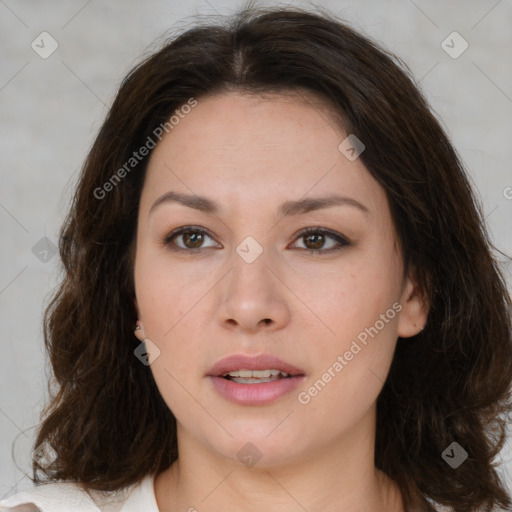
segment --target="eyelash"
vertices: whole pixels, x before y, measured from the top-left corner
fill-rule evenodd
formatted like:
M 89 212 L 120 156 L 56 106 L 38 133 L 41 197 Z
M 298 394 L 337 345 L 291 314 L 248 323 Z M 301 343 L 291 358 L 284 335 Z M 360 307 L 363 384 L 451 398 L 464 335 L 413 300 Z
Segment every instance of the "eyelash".
M 339 251 L 346 247 L 352 245 L 348 239 L 340 234 L 323 228 L 310 228 L 303 229 L 297 236 L 296 239 L 299 239 L 311 234 L 320 234 L 333 239 L 338 243 L 338 246 L 330 249 L 304 249 L 300 248 L 298 250 L 307 251 L 311 254 L 327 254 Z M 185 252 L 193 254 L 202 252 L 203 248 L 195 249 L 185 249 L 181 247 L 172 247 L 171 244 L 172 239 L 180 235 L 188 233 L 199 233 L 204 234 L 213 239 L 214 237 L 205 229 L 194 226 L 185 226 L 175 230 L 166 236 L 162 242 L 164 245 L 169 246 L 172 251 Z

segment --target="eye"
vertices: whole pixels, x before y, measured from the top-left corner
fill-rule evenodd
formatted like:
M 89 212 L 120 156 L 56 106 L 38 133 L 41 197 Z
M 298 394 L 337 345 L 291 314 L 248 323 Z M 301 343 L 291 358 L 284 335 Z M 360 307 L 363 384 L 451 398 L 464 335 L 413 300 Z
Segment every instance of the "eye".
M 165 245 L 177 245 L 177 248 L 171 247 L 174 250 L 183 250 L 192 253 L 200 252 L 205 247 L 201 247 L 204 242 L 205 238 L 212 238 L 210 234 L 204 229 L 192 226 L 185 226 L 174 231 L 167 236 L 164 241 Z M 180 240 L 180 237 L 183 245 L 173 243 L 174 239 Z M 212 247 L 211 245 L 206 247 Z
M 298 240 L 302 239 L 305 243 L 306 247 L 302 249 L 308 251 L 313 254 L 320 253 L 329 253 L 338 251 L 346 247 L 351 245 L 351 242 L 341 234 L 321 228 L 307 228 L 298 234 Z M 330 247 L 324 248 L 326 239 L 327 241 L 329 239 L 335 242 L 330 244 Z

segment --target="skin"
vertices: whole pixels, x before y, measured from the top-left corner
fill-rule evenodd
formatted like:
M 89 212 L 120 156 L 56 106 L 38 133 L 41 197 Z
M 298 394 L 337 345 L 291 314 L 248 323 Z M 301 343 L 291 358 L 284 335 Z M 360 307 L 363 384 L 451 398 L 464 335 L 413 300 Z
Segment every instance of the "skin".
M 292 94 L 259 96 L 230 92 L 205 97 L 157 144 L 148 166 L 139 209 L 135 266 L 136 306 L 141 329 L 134 332 L 141 341 L 147 337 L 160 348 L 160 355 L 150 366 L 161 395 L 177 419 L 180 459 L 155 479 L 155 494 L 160 511 L 218 511 L 229 503 L 232 510 L 289 512 L 298 510 L 367 512 L 404 510 L 396 484 L 374 466 L 376 400 L 389 370 L 398 336 L 409 337 L 418 333 L 426 323 L 428 308 L 412 274 L 404 279 L 403 265 L 386 195 L 358 158 L 350 162 L 337 148 L 347 135 L 337 126 L 322 102 L 312 96 Z M 253 406 L 230 403 L 216 392 L 205 374 L 222 357 L 236 353 L 255 355 L 268 352 L 304 370 L 307 378 L 300 388 L 270 404 Z M 311 387 L 364 330 L 374 324 L 396 302 L 402 309 L 306 406 L 298 402 L 297 394 Z M 369 210 L 368 214 L 348 204 L 280 218 L 276 210 L 283 201 L 336 193 L 361 202 Z M 160 205 L 149 216 L 149 209 L 158 197 L 170 190 L 207 196 L 222 205 L 218 215 L 208 214 L 174 202 Z M 353 243 L 337 252 L 312 254 L 308 249 L 325 250 L 339 245 L 327 235 L 323 243 L 297 234 L 306 227 L 325 228 L 345 236 Z M 162 242 L 173 229 L 191 225 L 209 230 L 198 253 L 191 254 L 195 241 L 179 235 L 172 240 L 181 253 Z M 241 258 L 235 248 L 249 235 L 264 249 L 252 264 Z M 236 454 L 247 442 L 252 442 L 263 456 L 253 467 L 244 466 Z

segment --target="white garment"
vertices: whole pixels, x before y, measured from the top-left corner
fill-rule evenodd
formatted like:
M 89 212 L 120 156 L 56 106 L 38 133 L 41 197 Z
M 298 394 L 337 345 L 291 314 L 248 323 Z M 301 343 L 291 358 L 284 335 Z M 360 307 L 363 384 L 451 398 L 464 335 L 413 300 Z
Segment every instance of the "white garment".
M 159 512 L 154 490 L 154 481 L 155 475 L 146 475 L 140 482 L 129 487 L 113 492 L 108 492 L 91 490 L 85 491 L 78 485 L 74 483 L 54 483 L 39 485 L 29 490 L 20 492 L 7 499 L 0 501 L 0 512 Z M 439 512 L 449 512 L 449 508 L 437 505 L 433 507 Z
M 36 486 L 28 490 L 20 492 L 0 502 L 0 512 L 109 512 L 159 512 L 154 491 L 154 475 L 146 475 L 140 482 L 118 491 L 110 492 L 91 490 L 83 490 L 80 485 L 70 482 L 49 483 Z

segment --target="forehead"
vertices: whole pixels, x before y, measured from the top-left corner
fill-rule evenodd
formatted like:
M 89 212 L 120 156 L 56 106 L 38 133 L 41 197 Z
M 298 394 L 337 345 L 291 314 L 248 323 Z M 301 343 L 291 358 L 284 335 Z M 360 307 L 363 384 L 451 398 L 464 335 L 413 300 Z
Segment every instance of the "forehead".
M 241 157 L 245 162 L 244 168 L 250 163 L 249 156 L 256 159 L 281 155 L 293 161 L 294 154 L 300 157 L 309 152 L 314 157 L 310 149 L 322 141 L 322 147 L 331 146 L 331 151 L 336 149 L 343 132 L 333 108 L 311 93 L 299 92 L 280 94 L 273 93 L 257 94 L 246 94 L 236 91 L 201 96 L 197 101 L 197 105 L 186 114 L 173 118 L 179 122 L 165 135 L 153 153 L 152 160 L 156 159 L 164 153 L 182 161 L 193 160 L 202 156 L 206 152 L 219 158 L 224 157 L 234 159 Z
M 236 92 L 228 92 L 197 98 L 197 105 L 176 124 L 162 139 L 154 150 L 148 166 L 143 196 L 153 198 L 169 189 L 179 189 L 183 192 L 217 196 L 221 202 L 243 197 L 261 201 L 268 204 L 271 196 L 275 194 L 282 200 L 300 198 L 311 191 L 316 195 L 322 192 L 350 193 L 359 196 L 369 193 L 382 198 L 382 191 L 360 160 L 350 161 L 340 152 L 339 145 L 347 136 L 333 107 L 314 95 L 306 93 L 253 95 Z

